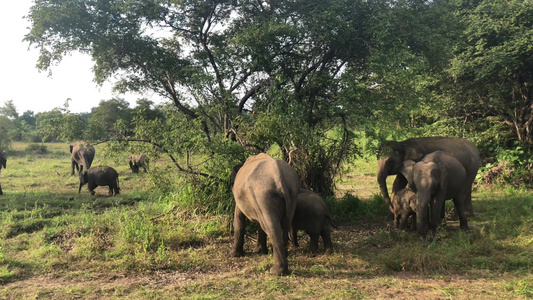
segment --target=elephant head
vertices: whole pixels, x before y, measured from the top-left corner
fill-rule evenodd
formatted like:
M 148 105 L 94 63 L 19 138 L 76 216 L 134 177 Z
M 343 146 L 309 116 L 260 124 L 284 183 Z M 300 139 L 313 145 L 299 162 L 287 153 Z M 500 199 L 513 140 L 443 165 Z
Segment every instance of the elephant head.
M 380 151 L 381 157 L 378 162 L 377 180 L 382 194 L 387 204 L 391 207 L 391 202 L 386 183 L 386 178 L 390 175 L 401 175 L 400 171 L 402 164 L 405 160 L 411 160 L 416 161 L 421 159 L 425 153 L 416 144 L 394 141 L 387 141 L 382 144 Z M 405 178 L 403 178 L 404 182 Z

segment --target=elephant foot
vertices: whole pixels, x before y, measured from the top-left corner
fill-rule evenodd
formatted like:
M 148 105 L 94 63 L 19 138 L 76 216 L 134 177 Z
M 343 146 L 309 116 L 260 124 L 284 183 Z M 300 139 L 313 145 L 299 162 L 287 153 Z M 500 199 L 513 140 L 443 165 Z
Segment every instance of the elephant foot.
M 270 272 L 272 275 L 281 276 L 285 276 L 290 274 L 290 273 L 287 267 L 284 268 L 284 267 L 274 265 L 271 269 Z
M 470 229 L 467 225 L 465 226 L 460 226 L 460 228 L 462 231 L 469 232 L 470 230 Z
M 268 249 L 266 248 L 260 247 L 256 247 L 253 251 L 254 253 L 263 254 L 268 254 Z
M 241 257 L 245 255 L 245 254 L 244 250 L 232 250 L 230 254 L 230 257 Z
M 325 251 L 325 255 L 329 255 L 333 254 L 334 251 L 333 248 L 326 248 Z

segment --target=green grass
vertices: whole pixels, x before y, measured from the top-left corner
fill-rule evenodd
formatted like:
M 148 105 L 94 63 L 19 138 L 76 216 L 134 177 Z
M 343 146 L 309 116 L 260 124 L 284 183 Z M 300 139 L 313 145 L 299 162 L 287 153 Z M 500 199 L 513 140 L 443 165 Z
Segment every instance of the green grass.
M 94 165 L 105 164 L 113 166 L 120 174 L 121 194 L 116 197 L 107 197 L 107 188 L 98 188 L 96 196 L 90 196 L 85 186 L 78 196 L 78 179 L 70 174 L 70 162 L 67 144 L 46 144 L 47 154 L 34 155 L 30 152 L 37 148 L 24 144 L 15 144 L 8 157 L 8 169 L 2 171 L 1 183 L 5 194 L 0 197 L 0 299 L 106 298 L 155 299 L 236 299 L 367 299 L 396 297 L 405 298 L 533 298 L 533 277 L 531 271 L 533 256 L 533 197 L 531 191 L 510 188 L 478 189 L 474 192 L 475 216 L 469 219 L 470 232 L 461 232 L 457 222 L 448 221 L 446 226 L 440 229 L 437 240 L 421 240 L 416 233 L 397 231 L 386 218 L 387 212 L 375 181 L 375 161 L 358 161 L 340 181 L 347 186 L 365 185 L 359 188 L 339 191 L 339 199 L 327 199 L 337 227 L 332 234 L 335 250 L 331 256 L 312 255 L 306 251 L 308 238 L 303 236 L 300 249 L 290 249 L 289 263 L 292 275 L 279 278 L 267 274 L 273 262 L 272 255 L 249 254 L 241 258 L 228 257 L 232 241 L 232 213 L 225 207 L 194 199 L 195 191 L 184 184 L 180 174 L 167 169 L 165 160 L 158 161 L 148 174 L 132 174 L 127 165 L 127 152 L 123 159 L 106 160 L 97 154 Z M 246 239 L 245 248 L 249 253 L 253 247 L 255 235 L 251 230 Z M 205 191 L 216 193 L 216 187 L 206 187 Z

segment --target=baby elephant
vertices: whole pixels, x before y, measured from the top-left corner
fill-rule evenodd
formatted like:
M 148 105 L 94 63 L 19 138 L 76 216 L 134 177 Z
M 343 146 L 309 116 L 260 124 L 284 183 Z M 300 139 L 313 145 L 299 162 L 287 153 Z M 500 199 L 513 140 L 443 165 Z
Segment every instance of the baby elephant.
M 118 173 L 112 167 L 106 166 L 100 166 L 96 167 L 92 167 L 86 171 L 80 172 L 79 177 L 80 179 L 79 194 L 83 185 L 88 184 L 88 188 L 92 196 L 95 194 L 94 189 L 99 186 L 109 186 L 109 195 L 118 195 L 120 190 L 119 185 Z
M 400 229 L 405 229 L 406 222 L 411 215 L 415 215 L 412 219 L 412 224 L 411 228 L 412 230 L 416 229 L 416 215 L 418 200 L 417 196 L 415 192 L 408 188 L 404 188 L 393 195 L 392 203 L 394 216 L 394 222 L 396 227 Z
M 143 167 L 145 174 L 147 171 L 149 160 L 149 158 L 143 153 L 140 154 L 135 154 L 131 155 L 128 157 L 129 161 L 129 166 L 133 173 L 138 173 L 140 168 Z
M 329 254 L 333 252 L 333 247 L 330 236 L 332 223 L 330 214 L 325 202 L 318 194 L 308 190 L 301 189 L 297 197 L 297 201 L 296 208 L 292 223 L 292 241 L 294 246 L 298 248 L 297 234 L 298 230 L 305 230 L 310 237 L 310 250 L 313 254 L 318 252 L 318 244 L 319 236 L 322 236 L 324 244 L 325 254 Z

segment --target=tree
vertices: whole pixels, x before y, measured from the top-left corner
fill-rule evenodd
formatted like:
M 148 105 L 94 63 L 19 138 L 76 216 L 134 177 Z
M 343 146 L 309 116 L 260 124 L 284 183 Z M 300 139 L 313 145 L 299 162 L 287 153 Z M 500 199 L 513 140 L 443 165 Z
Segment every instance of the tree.
M 85 134 L 86 138 L 93 141 L 109 139 L 115 135 L 117 131 L 127 132 L 131 132 L 132 111 L 129 107 L 129 103 L 122 99 L 112 99 L 108 100 L 104 100 L 100 101 L 99 105 L 91 110 L 91 116 L 88 123 L 88 129 Z M 119 125 L 120 129 L 114 127 Z M 120 121 L 120 124 L 116 123 Z
M 185 154 L 184 149 L 201 149 L 201 154 L 224 157 L 228 163 L 244 159 L 244 152 L 253 153 L 277 146 L 288 161 L 297 148 L 303 167 L 300 173 L 317 192 L 332 193 L 334 177 L 341 164 L 355 154 L 353 136 L 348 127 L 355 114 L 361 114 L 354 108 L 363 107 L 372 114 L 375 107 L 367 107 L 366 98 L 349 96 L 352 89 L 361 92 L 360 86 L 365 85 L 364 92 L 374 94 L 373 86 L 385 87 L 391 81 L 399 87 L 409 79 L 409 72 L 437 65 L 430 60 L 439 56 L 433 46 L 440 45 L 437 33 L 429 40 L 423 40 L 424 33 L 409 35 L 412 23 L 418 29 L 432 31 L 430 17 L 418 23 L 408 13 L 429 11 L 438 5 L 423 0 L 410 0 L 391 3 L 360 0 L 309 0 L 305 1 L 207 0 L 160 1 L 156 0 L 111 1 L 93 0 L 36 0 L 28 15 L 32 25 L 25 39 L 40 50 L 38 68 L 47 70 L 71 51 L 79 51 L 93 57 L 95 78 L 98 84 L 116 75 L 121 79 L 115 87 L 119 91 L 153 91 L 169 99 L 176 110 L 167 109 L 165 120 L 138 120 L 132 138 L 148 140 L 173 153 Z M 374 52 L 384 50 L 386 45 L 395 45 L 394 50 L 401 49 L 401 57 L 395 59 L 387 72 L 396 71 L 404 76 L 378 76 L 385 72 L 386 56 L 379 56 Z M 176 122 L 172 138 L 158 134 L 146 137 L 152 126 Z M 411 23 L 399 28 L 391 26 L 402 19 L 408 15 Z M 217 164 L 204 163 L 202 167 L 218 173 Z M 403 92 L 402 101 L 408 92 L 399 88 L 388 96 L 393 98 Z M 398 38 L 388 44 L 382 32 Z M 242 148 L 238 151 L 229 151 L 235 144 Z M 374 101 L 382 100 L 377 95 Z
M 13 120 L 18 118 L 19 115 L 18 114 L 16 107 L 13 102 L 13 100 L 9 100 L 4 102 L 4 106 L 2 107 L 0 107 L 0 115 L 6 116 L 7 117 Z
M 518 141 L 529 144 L 533 143 L 533 7 L 533 3 L 528 0 L 512 0 L 508 1 L 498 0 L 484 1 L 463 2 L 459 12 L 464 21 L 463 43 L 458 44 L 449 72 L 454 81 L 450 92 L 454 106 L 451 114 L 461 115 L 466 119 L 484 122 L 488 118 L 493 121 L 493 125 L 504 124 L 508 127 Z

